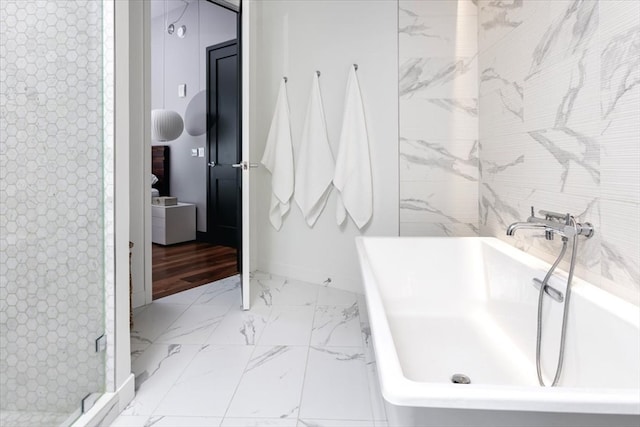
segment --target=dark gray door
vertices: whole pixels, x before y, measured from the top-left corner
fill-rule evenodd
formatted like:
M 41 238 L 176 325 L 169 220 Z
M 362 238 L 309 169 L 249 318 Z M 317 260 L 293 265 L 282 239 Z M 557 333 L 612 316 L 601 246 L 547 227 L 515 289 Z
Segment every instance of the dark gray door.
M 213 46 L 207 48 L 207 137 L 209 173 L 208 182 L 207 236 L 212 243 L 239 248 L 241 224 L 241 169 L 239 165 L 241 157 L 240 128 L 240 115 L 238 63 L 238 50 L 237 39 Z

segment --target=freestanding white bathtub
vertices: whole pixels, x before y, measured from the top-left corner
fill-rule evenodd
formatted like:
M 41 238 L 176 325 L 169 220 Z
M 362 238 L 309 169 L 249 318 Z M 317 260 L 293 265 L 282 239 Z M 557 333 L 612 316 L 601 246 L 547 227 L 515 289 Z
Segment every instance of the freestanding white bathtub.
M 535 363 L 536 322 L 538 290 L 531 284 L 534 277 L 542 279 L 550 265 L 495 238 L 356 238 L 362 271 L 381 388 L 391 426 L 640 426 L 640 311 L 637 307 L 577 278 L 573 280 L 563 373 L 558 388 L 538 386 Z M 545 295 L 543 318 L 542 365 L 546 380 L 553 375 L 557 361 L 562 305 Z M 564 292 L 566 276 L 559 270 L 549 284 Z M 471 379 L 468 385 L 451 383 L 452 374 L 464 374 Z

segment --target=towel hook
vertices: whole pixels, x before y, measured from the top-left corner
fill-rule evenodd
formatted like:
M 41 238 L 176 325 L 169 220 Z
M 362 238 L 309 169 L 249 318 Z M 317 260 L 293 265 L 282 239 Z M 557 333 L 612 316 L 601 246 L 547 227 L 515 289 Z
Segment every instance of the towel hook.
M 284 75 L 283 79 L 286 84 L 288 82 L 288 78 L 285 76 Z
M 354 63 L 353 66 L 356 71 L 358 70 L 358 64 L 356 63 Z
M 321 76 L 321 72 L 317 70 L 316 69 L 316 73 L 319 78 Z

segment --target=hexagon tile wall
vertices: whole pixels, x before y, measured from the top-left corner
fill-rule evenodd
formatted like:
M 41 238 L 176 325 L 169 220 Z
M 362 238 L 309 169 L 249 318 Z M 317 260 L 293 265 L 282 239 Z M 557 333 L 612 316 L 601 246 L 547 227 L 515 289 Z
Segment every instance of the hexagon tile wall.
M 102 13 L 100 0 L 1 0 L 0 5 L 0 105 L 0 279 L 0 413 L 37 412 L 71 413 L 79 408 L 82 398 L 92 392 L 102 392 L 104 387 L 104 353 L 95 353 L 95 339 L 104 333 L 103 189 L 102 158 Z

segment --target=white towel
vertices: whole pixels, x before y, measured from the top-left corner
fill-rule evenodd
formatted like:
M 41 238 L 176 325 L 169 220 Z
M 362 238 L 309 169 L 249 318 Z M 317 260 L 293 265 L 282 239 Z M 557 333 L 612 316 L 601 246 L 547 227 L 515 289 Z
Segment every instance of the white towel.
M 355 70 L 352 66 L 348 79 L 345 100 L 343 122 L 339 143 L 335 174 L 333 181 L 335 187 L 340 193 L 338 197 L 336 217 L 338 225 L 344 223 L 347 211 L 359 229 L 366 225 L 372 217 L 373 205 L 373 197 L 372 178 L 369 147 L 363 104 Z
M 306 113 L 299 155 L 296 164 L 295 187 L 295 199 L 302 212 L 307 224 L 312 227 L 324 209 L 331 187 L 335 165 L 328 138 L 324 113 L 321 97 L 318 76 L 314 73 L 311 93 Z
M 294 172 L 293 153 L 290 126 L 290 116 L 285 81 L 281 80 L 274 114 L 268 135 L 265 150 L 261 162 L 272 175 L 272 190 L 269 216 L 271 223 L 276 230 L 280 230 L 283 216 L 290 210 L 290 201 L 294 187 Z

